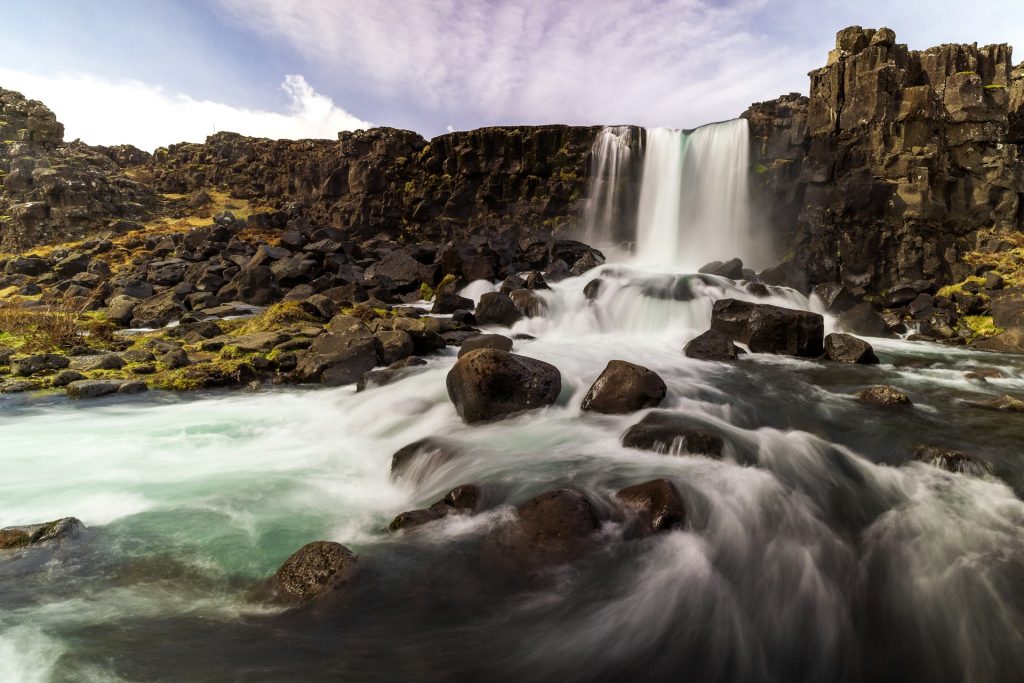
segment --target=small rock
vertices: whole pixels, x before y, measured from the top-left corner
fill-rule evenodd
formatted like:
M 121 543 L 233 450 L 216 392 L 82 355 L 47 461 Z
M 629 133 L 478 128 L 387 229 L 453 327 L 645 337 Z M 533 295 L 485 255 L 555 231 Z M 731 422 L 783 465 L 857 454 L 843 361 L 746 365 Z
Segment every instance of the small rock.
M 719 435 L 705 429 L 694 427 L 691 421 L 679 414 L 666 412 L 652 412 L 627 430 L 622 437 L 622 443 L 624 447 L 670 454 L 701 454 L 716 458 L 721 458 L 724 445 L 723 439 Z
M 882 317 L 874 308 L 871 303 L 865 302 L 853 306 L 840 315 L 836 323 L 837 328 L 849 333 L 872 337 L 884 337 L 887 329 L 885 321 Z
M 137 380 L 78 380 L 67 385 L 66 392 L 69 397 L 77 399 L 89 399 L 114 394 L 128 394 L 145 392 L 148 388 L 145 382 Z
M 86 376 L 75 370 L 67 369 L 58 372 L 51 380 L 51 386 L 56 387 L 64 387 L 73 382 L 78 381 L 85 380 Z
M 395 452 L 392 457 L 391 474 L 392 479 L 406 479 L 415 483 L 421 482 L 436 468 L 458 457 L 459 451 L 452 443 L 436 437 L 427 437 L 409 444 Z
M 932 446 L 918 446 L 913 453 L 913 459 L 951 472 L 981 476 L 990 472 L 988 465 L 977 460 L 973 457 L 954 449 Z
M 657 479 L 622 489 L 616 494 L 616 498 L 636 517 L 636 521 L 644 534 L 650 534 L 684 527 L 687 520 L 687 514 L 684 502 L 674 484 L 665 479 Z
M 741 259 L 734 258 L 726 262 L 714 261 L 705 265 L 698 270 L 698 273 L 714 275 L 723 277 L 734 280 L 740 280 L 743 276 L 743 264 Z
M 272 595 L 277 601 L 295 603 L 306 602 L 327 592 L 335 590 L 351 581 L 355 572 L 357 561 L 356 556 L 347 548 L 339 543 L 323 541 L 317 541 L 305 545 L 288 558 L 278 570 L 271 581 Z
M 642 366 L 621 360 L 611 360 L 590 388 L 581 405 L 582 410 L 610 414 L 623 414 L 657 406 L 664 400 L 667 392 L 666 384 L 658 374 Z
M 824 354 L 827 359 L 838 362 L 857 364 L 878 364 L 879 360 L 868 343 L 851 335 L 840 333 L 831 333 L 824 338 Z
M 457 487 L 448 493 L 444 497 L 427 508 L 400 513 L 389 525 L 390 531 L 406 530 L 455 514 L 466 514 L 474 512 L 479 508 L 482 496 L 479 486 L 471 484 L 465 484 Z
M 729 336 L 717 330 L 712 329 L 705 332 L 686 343 L 683 350 L 684 355 L 691 358 L 714 361 L 730 361 L 736 359 L 740 350 L 732 341 Z
M 81 356 L 71 359 L 70 364 L 71 369 L 83 372 L 87 372 L 99 370 L 117 370 L 123 368 L 126 364 L 124 360 L 117 354 L 110 353 L 98 355 Z
M 990 400 L 972 402 L 971 405 L 986 409 L 1014 412 L 1024 412 L 1024 401 L 1008 395 L 1004 395 Z
M 470 311 L 474 309 L 474 304 L 472 300 L 450 292 L 443 291 L 436 294 L 433 305 L 431 309 L 431 314 L 453 314 L 457 311 L 463 310 Z
M 58 354 L 47 353 L 45 354 L 38 354 L 11 361 L 11 366 L 12 374 L 22 377 L 30 376 L 44 371 L 59 370 L 69 367 L 70 360 L 65 356 Z
M 22 393 L 35 390 L 39 388 L 39 383 L 31 380 L 18 380 L 5 383 L 0 388 L 0 393 L 9 394 Z
M 855 394 L 856 399 L 863 403 L 882 406 L 913 405 L 907 394 L 895 387 L 888 385 L 878 385 L 863 389 Z

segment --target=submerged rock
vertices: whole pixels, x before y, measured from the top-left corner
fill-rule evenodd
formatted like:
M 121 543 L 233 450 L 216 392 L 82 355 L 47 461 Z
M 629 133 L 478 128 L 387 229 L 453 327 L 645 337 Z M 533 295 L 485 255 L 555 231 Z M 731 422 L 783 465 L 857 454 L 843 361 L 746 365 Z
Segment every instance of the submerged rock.
M 506 336 L 495 334 L 480 334 L 466 339 L 462 344 L 458 353 L 458 357 L 460 358 L 471 351 L 482 348 L 497 349 L 502 351 L 511 352 L 513 345 L 513 340 Z
M 711 329 L 727 335 L 730 339 L 744 343 L 755 353 L 768 353 L 785 354 L 803 357 L 816 357 L 822 354 L 824 321 L 820 314 L 784 308 L 767 304 L 758 304 L 732 299 L 722 299 L 713 304 Z
M 701 454 L 716 458 L 721 458 L 724 445 L 723 439 L 717 434 L 708 430 L 694 427 L 692 422 L 683 415 L 667 412 L 652 412 L 627 430 L 622 437 L 622 443 L 624 447 L 670 454 Z
M 459 415 L 466 422 L 471 423 L 498 419 L 525 410 L 548 406 L 554 403 L 561 390 L 561 375 L 556 367 L 545 362 L 495 349 L 477 349 L 466 354 L 456 362 L 448 374 L 446 382 L 448 393 Z
M 831 333 L 824 340 L 824 356 L 831 361 L 858 364 L 876 364 L 880 361 L 875 354 L 871 345 L 866 342 L 851 335 L 840 333 Z
M 406 530 L 420 526 L 454 514 L 469 514 L 479 510 L 482 502 L 482 493 L 479 486 L 472 484 L 463 484 L 451 490 L 442 498 L 427 508 L 400 513 L 389 525 L 390 531 Z
M 493 559 L 507 567 L 538 569 L 547 565 L 575 560 L 591 551 L 594 546 L 594 536 L 600 525 L 597 511 L 583 493 L 573 489 L 560 489 L 544 493 L 518 506 L 516 520 L 500 527 L 491 534 L 486 547 Z
M 0 549 L 10 549 L 38 545 L 51 542 L 57 542 L 76 537 L 84 527 L 81 521 L 73 517 L 68 517 L 45 523 L 39 524 L 7 527 L 0 529 Z
M 736 359 L 740 350 L 733 342 L 728 334 L 712 329 L 699 335 L 685 344 L 682 352 L 688 357 L 702 360 L 719 361 L 728 361 Z
M 391 464 L 391 478 L 406 478 L 414 482 L 422 481 L 432 470 L 456 458 L 460 454 L 455 445 L 437 437 L 427 437 L 404 446 L 393 454 Z
M 656 373 L 642 366 L 621 360 L 611 360 L 590 388 L 582 403 L 581 410 L 610 414 L 622 414 L 658 406 L 665 398 L 667 390 L 664 380 Z
M 271 579 L 270 586 L 272 598 L 276 601 L 290 603 L 303 603 L 342 586 L 351 581 L 356 569 L 357 557 L 345 546 L 337 542 L 317 541 L 305 545 L 288 558 Z
M 1024 412 L 1024 401 L 1008 395 L 1004 395 L 990 400 L 972 402 L 971 405 L 985 409 L 1015 412 Z
M 683 500 L 674 484 L 665 479 L 658 479 L 625 488 L 616 493 L 616 497 L 631 514 L 634 518 L 634 522 L 645 535 L 684 527 L 687 520 L 687 511 Z
M 911 406 L 912 402 L 906 393 L 895 387 L 888 385 L 878 385 L 863 389 L 855 394 L 856 399 L 863 403 L 884 406 L 895 406 L 900 405 Z
M 978 476 L 990 473 L 991 469 L 987 464 L 979 461 L 972 456 L 954 449 L 932 446 L 918 446 L 913 453 L 913 459 L 951 472 L 974 475 Z

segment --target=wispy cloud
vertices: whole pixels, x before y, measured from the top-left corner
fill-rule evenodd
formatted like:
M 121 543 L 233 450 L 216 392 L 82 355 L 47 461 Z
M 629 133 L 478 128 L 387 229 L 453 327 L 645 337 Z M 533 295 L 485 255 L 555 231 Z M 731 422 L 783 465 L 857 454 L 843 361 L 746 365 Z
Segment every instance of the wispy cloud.
M 26 72 L 0 68 L 0 84 L 43 102 L 53 110 L 66 129 L 65 139 L 81 138 L 91 144 L 110 144 L 129 143 L 150 151 L 161 146 L 183 141 L 200 142 L 215 131 L 231 131 L 249 135 L 276 138 L 334 138 L 338 131 L 367 128 L 372 125 L 337 107 L 330 98 L 318 92 L 300 75 L 287 75 L 281 86 L 288 100 L 282 112 L 247 109 L 207 100 L 197 100 L 183 94 L 168 93 L 158 86 L 136 81 L 112 82 L 93 75 L 42 76 Z
M 234 20 L 266 36 L 290 45 L 312 63 L 329 64 L 330 71 L 381 98 L 412 99 L 435 119 L 480 125 L 505 122 L 625 122 L 652 125 L 689 126 L 739 114 L 752 99 L 764 99 L 795 89 L 805 89 L 808 54 L 790 45 L 775 44 L 749 29 L 751 14 L 763 8 L 765 0 L 737 0 L 711 3 L 703 0 L 577 1 L 409 0 L 400 3 L 327 0 L 219 0 Z

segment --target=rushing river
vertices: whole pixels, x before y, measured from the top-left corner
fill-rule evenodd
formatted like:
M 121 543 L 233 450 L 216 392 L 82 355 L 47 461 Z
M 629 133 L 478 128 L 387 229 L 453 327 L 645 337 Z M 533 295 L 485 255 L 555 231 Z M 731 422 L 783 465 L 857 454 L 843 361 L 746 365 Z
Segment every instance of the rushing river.
M 860 367 L 750 353 L 729 364 L 690 360 L 680 353 L 684 342 L 707 328 L 713 298 L 750 296 L 726 280 L 697 283 L 693 302 L 658 298 L 653 282 L 672 287 L 672 280 L 605 266 L 606 282 L 597 301 L 587 302 L 582 289 L 595 273 L 561 282 L 546 294 L 547 315 L 518 322 L 515 352 L 553 362 L 563 374 L 563 392 L 556 406 L 480 427 L 461 423 L 444 389 L 454 349 L 400 382 L 370 390 L 270 388 L 259 394 L 151 395 L 84 402 L 4 396 L 0 405 L 0 527 L 75 515 L 89 527 L 77 541 L 0 556 L 0 681 L 586 681 L 599 680 L 798 681 L 1003 681 L 1024 679 L 1024 464 L 1021 451 L 1024 417 L 972 407 L 967 401 L 1024 393 L 1024 359 L 921 343 L 872 339 L 882 365 Z M 511 506 L 543 491 L 568 485 L 583 490 L 599 509 L 609 509 L 616 489 L 661 476 L 674 481 L 690 510 L 688 529 L 627 541 L 616 523 L 605 523 L 599 551 L 534 581 L 517 582 L 481 571 L 474 551 L 489 528 L 511 515 Z M 644 415 L 608 416 L 580 412 L 582 396 L 610 359 L 637 361 L 659 373 L 669 386 L 665 405 L 724 435 L 725 458 L 662 455 L 622 448 L 619 436 Z M 302 544 L 319 539 L 342 541 L 360 556 L 360 574 L 343 602 L 289 613 L 256 601 L 253 589 Z M 397 513 L 432 503 L 455 484 L 484 483 L 492 509 L 475 517 L 453 517 L 413 531 L 391 535 L 386 526 Z M 391 453 L 411 441 L 436 433 L 464 444 L 467 454 L 435 470 L 415 486 L 389 479 Z M 920 444 L 959 448 L 992 467 L 992 476 L 957 475 L 909 459 Z M 861 405 L 850 398 L 856 390 L 878 382 L 898 385 L 911 395 L 913 408 L 885 409 Z M 786 289 L 768 301 L 812 310 L 815 304 Z M 1003 376 L 971 383 L 966 371 L 997 367 Z M 491 286 L 479 282 L 469 290 L 477 296 Z

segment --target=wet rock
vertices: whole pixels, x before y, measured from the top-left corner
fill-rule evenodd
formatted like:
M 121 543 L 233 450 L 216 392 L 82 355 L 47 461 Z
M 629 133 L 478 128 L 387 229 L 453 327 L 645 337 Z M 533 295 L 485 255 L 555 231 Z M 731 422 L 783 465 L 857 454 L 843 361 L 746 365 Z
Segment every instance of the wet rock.
M 585 298 L 589 300 L 595 300 L 599 297 L 604 281 L 600 278 L 595 278 L 586 284 L 583 291 Z
M 484 325 L 492 324 L 510 326 L 523 317 L 509 296 L 498 292 L 490 292 L 482 295 L 474 313 L 479 324 Z
M 616 493 L 616 497 L 629 512 L 633 522 L 644 535 L 685 527 L 687 516 L 685 504 L 675 485 L 665 479 L 657 479 L 625 488 Z
M 837 362 L 860 364 L 878 364 L 879 360 L 868 343 L 851 335 L 840 333 L 832 333 L 826 336 L 824 343 L 824 354 L 827 359 Z
M 82 372 L 89 372 L 99 370 L 117 370 L 123 368 L 126 364 L 124 360 L 117 354 L 110 353 L 96 355 L 75 357 L 70 360 L 70 369 Z
M 278 570 L 271 581 L 271 595 L 276 601 L 290 603 L 302 603 L 342 587 L 353 579 L 357 563 L 356 556 L 347 548 L 340 543 L 323 541 L 317 541 L 305 545 L 288 558 Z
M 420 526 L 454 514 L 469 514 L 478 510 L 482 500 L 481 490 L 478 486 L 471 484 L 465 484 L 457 487 L 448 493 L 444 497 L 427 508 L 400 513 L 389 525 L 390 531 L 406 530 Z
M 452 314 L 460 310 L 470 311 L 474 309 L 474 303 L 471 299 L 454 294 L 456 293 L 442 291 L 436 294 L 433 305 L 431 309 L 431 314 Z
M 375 334 L 380 344 L 380 358 L 382 362 L 389 365 L 414 354 L 415 350 L 414 344 L 411 336 L 406 332 L 399 330 L 385 330 Z
M 536 567 L 578 559 L 594 547 L 594 535 L 601 525 L 595 508 L 581 492 L 573 489 L 560 489 L 542 494 L 518 506 L 516 521 L 497 530 L 491 537 L 492 549 L 505 562 Z
M 836 324 L 837 328 L 849 333 L 872 337 L 883 337 L 886 333 L 886 326 L 885 321 L 869 302 L 865 302 L 853 306 L 839 317 Z
M 316 338 L 300 361 L 296 373 L 300 381 L 307 382 L 319 381 L 328 386 L 337 386 L 354 383 L 366 372 L 379 364 L 378 342 L 368 328 L 359 320 L 351 316 L 337 315 L 329 324 L 326 333 Z
M 840 314 L 857 304 L 857 297 L 844 285 L 840 283 L 823 283 L 815 286 L 813 291 L 820 299 L 828 312 L 834 314 Z
M 561 375 L 557 368 L 545 362 L 494 349 L 476 349 L 459 359 L 448 374 L 446 382 L 448 393 L 459 415 L 465 422 L 470 423 L 499 419 L 518 412 L 551 405 L 557 399 L 561 389 Z
M 697 427 L 683 415 L 667 412 L 652 412 L 630 428 L 623 434 L 622 443 L 624 447 L 670 454 L 701 454 L 716 458 L 721 458 L 724 445 L 722 438 L 713 432 Z
M 914 451 L 912 456 L 914 460 L 921 462 L 952 472 L 979 476 L 990 473 L 990 467 L 986 464 L 969 455 L 954 449 L 932 446 L 919 446 Z
M 72 517 L 68 517 L 45 523 L 29 525 L 7 527 L 0 529 L 0 550 L 12 549 L 43 544 L 53 542 L 59 542 L 77 537 L 84 527 L 80 520 Z
M 16 376 L 27 377 L 41 372 L 59 370 L 69 367 L 70 361 L 66 356 L 58 354 L 47 353 L 32 355 L 11 361 L 11 372 Z
M 715 261 L 709 263 L 698 269 L 698 273 L 720 276 L 733 280 L 740 280 L 743 276 L 743 261 L 738 258 L 734 258 L 725 262 Z
M 496 349 L 503 351 L 510 352 L 513 346 L 513 340 L 506 336 L 495 334 L 479 334 L 465 340 L 460 347 L 458 357 L 460 358 L 471 351 L 483 348 Z
M 686 343 L 683 349 L 684 355 L 691 358 L 714 361 L 728 361 L 735 360 L 740 350 L 728 335 L 722 332 L 710 329 Z
M 986 409 L 1013 412 L 1024 412 L 1024 401 L 1008 395 L 1004 395 L 993 399 L 982 401 L 972 402 L 971 405 Z
M 391 468 L 391 476 L 395 479 L 404 479 L 417 483 L 421 482 L 436 468 L 458 457 L 459 451 L 454 444 L 438 437 L 427 437 L 409 444 L 395 452 L 392 457 Z
M 524 289 L 517 289 L 511 291 L 508 296 L 512 301 L 515 308 L 523 317 L 536 317 L 541 315 L 547 310 L 547 304 L 542 298 L 530 290 Z
M 663 401 L 667 392 L 666 384 L 658 374 L 642 366 L 621 360 L 612 360 L 590 388 L 581 405 L 581 410 L 610 414 L 623 414 L 657 406 Z
M 766 304 L 758 304 L 732 299 L 722 299 L 713 304 L 711 328 L 728 336 L 733 340 L 745 343 L 755 353 L 778 353 L 804 357 L 819 357 L 823 350 L 823 317 L 819 314 L 794 310 Z
M 878 385 L 863 389 L 855 394 L 856 399 L 863 403 L 882 406 L 909 406 L 913 404 L 907 394 L 895 387 L 888 385 Z
M 138 380 L 80 380 L 69 383 L 66 387 L 66 392 L 69 397 L 77 399 L 89 399 L 114 394 L 128 394 L 144 392 L 148 389 L 146 383 Z

